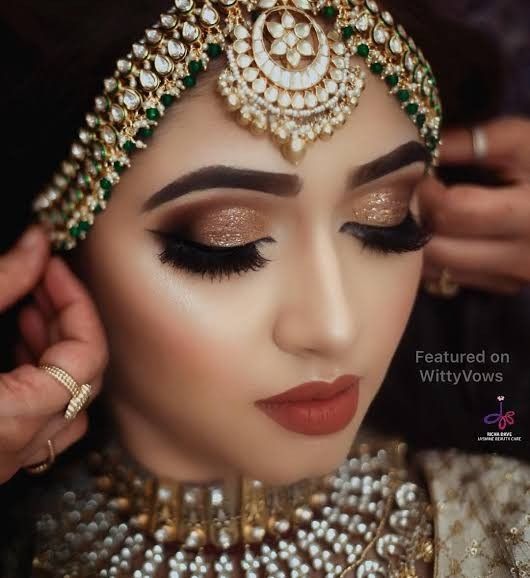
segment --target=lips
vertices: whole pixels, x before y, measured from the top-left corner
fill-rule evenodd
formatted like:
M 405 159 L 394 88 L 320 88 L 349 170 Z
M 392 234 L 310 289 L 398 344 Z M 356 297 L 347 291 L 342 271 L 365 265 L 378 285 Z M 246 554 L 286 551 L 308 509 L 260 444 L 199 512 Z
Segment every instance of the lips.
M 311 382 L 302 384 L 279 395 L 274 396 L 255 402 L 256 407 L 281 426 L 290 431 L 306 435 L 323 435 L 335 433 L 345 428 L 352 420 L 357 410 L 359 393 L 359 377 L 352 375 L 343 375 L 332 383 L 326 382 Z

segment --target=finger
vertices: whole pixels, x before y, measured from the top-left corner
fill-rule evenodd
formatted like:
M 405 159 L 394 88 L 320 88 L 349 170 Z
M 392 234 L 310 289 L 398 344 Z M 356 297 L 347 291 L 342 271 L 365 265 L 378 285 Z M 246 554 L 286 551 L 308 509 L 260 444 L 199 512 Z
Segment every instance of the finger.
M 430 179 L 418 186 L 418 194 L 422 215 L 436 233 L 447 236 L 498 238 L 507 237 L 530 238 L 530 186 L 526 184 L 515 185 L 511 187 L 490 188 L 471 185 L 458 185 L 446 187 L 433 179 Z
M 49 254 L 49 239 L 41 226 L 34 225 L 30 227 L 12 249 L 7 253 L 0 256 L 0 311 L 6 309 L 27 293 L 36 285 L 44 270 Z
M 524 286 L 524 284 L 508 277 L 496 276 L 458 270 L 450 270 L 450 278 L 460 286 L 499 294 L 512 296 L 520 293 Z M 441 269 L 431 266 L 426 266 L 423 271 L 422 278 L 428 281 L 439 281 L 441 274 Z
M 435 235 L 424 249 L 424 260 L 440 268 L 447 267 L 451 270 L 457 270 L 511 278 L 526 283 L 530 280 L 530 264 L 529 251 L 523 244 L 505 240 L 490 240 L 468 239 Z
M 36 303 L 44 317 L 48 320 L 52 319 L 55 313 L 50 299 L 46 293 L 43 285 L 40 283 L 35 289 L 33 293 L 34 298 Z
M 47 439 L 51 439 L 57 456 L 74 443 L 84 436 L 88 428 L 88 419 L 86 411 L 81 411 L 72 422 L 65 422 L 62 415 L 57 415 L 40 431 L 35 436 L 25 449 L 19 453 L 19 462 L 22 466 L 26 466 L 41 462 L 47 459 L 48 455 Z
M 17 365 L 30 364 L 34 364 L 36 360 L 31 354 L 28 346 L 21 340 L 15 345 L 14 357 Z
M 107 350 L 103 328 L 91 299 L 79 280 L 70 271 L 62 259 L 54 257 L 49 262 L 43 281 L 44 287 L 56 312 L 56 321 L 62 339 L 45 350 L 38 362 L 57 366 L 69 373 L 78 384 L 90 383 L 92 387 L 91 400 L 97 394 L 101 386 L 101 375 L 107 362 Z M 72 396 L 63 385 L 43 370 L 29 365 L 24 365 L 6 374 L 0 374 L 0 416 L 40 416 L 57 412 L 64 408 Z
M 50 299 L 53 307 L 57 311 L 56 322 L 63 340 L 52 345 L 44 353 L 39 362 L 58 366 L 72 375 L 74 379 L 80 383 L 89 381 L 102 372 L 107 362 L 107 349 L 104 331 L 94 304 L 82 284 L 69 269 L 62 259 L 54 257 L 50 262 L 43 282 L 46 292 Z
M 484 131 L 487 143 L 487 154 L 483 159 L 477 160 L 473 148 L 473 141 L 470 128 L 458 128 L 445 131 L 442 135 L 442 144 L 440 148 L 440 164 L 465 164 L 469 163 L 484 164 L 501 164 L 513 157 L 520 147 L 527 141 L 530 130 L 530 121 L 520 118 L 504 118 L 494 120 L 480 125 L 480 129 Z
M 9 373 L 0 374 L 0 418 L 41 417 L 64 410 L 71 398 L 70 392 L 53 377 L 43 370 L 33 365 L 26 364 L 17 367 Z
M 20 332 L 25 343 L 29 348 L 31 354 L 34 359 L 39 359 L 43 352 L 48 347 L 49 341 L 46 321 L 38 308 L 33 305 L 28 305 L 21 310 L 18 322 Z

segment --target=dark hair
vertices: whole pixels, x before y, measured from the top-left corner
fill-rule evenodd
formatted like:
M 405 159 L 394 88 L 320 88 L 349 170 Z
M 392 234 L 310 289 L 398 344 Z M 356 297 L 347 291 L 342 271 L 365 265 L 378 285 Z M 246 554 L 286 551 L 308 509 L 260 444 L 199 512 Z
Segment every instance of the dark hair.
M 12 175 L 8 183 L 4 182 L 4 202 L 9 199 L 10 209 L 1 211 L 0 250 L 7 249 L 29 221 L 31 201 L 67 153 L 68 148 L 101 86 L 103 78 L 112 73 L 116 61 L 169 4 L 168 0 L 137 0 L 133 3 L 122 1 L 78 0 L 73 7 L 58 0 L 19 0 L 0 6 L 0 41 L 6 58 L 2 67 L 3 129 L 9 143 L 4 152 L 4 175 Z M 479 406 L 481 413 L 489 412 L 493 390 L 490 385 L 487 395 L 477 387 L 442 387 L 419 384 L 412 354 L 417 347 L 435 352 L 444 349 L 463 351 L 481 348 L 484 336 L 493 336 L 488 345 L 499 351 L 510 351 L 514 360 L 509 373 L 512 400 L 519 413 L 530 415 L 523 346 L 529 343 L 529 322 L 520 315 L 520 301 L 464 291 L 462 296 L 451 302 L 441 302 L 421 294 L 404 339 L 384 385 L 366 419 L 382 430 L 399 432 L 416 446 L 451 446 L 478 449 L 469 420 Z M 438 78 L 445 110 L 445 123 L 475 122 L 495 114 L 499 97 L 496 91 L 502 71 L 495 48 L 478 32 L 471 33 L 457 23 L 447 23 L 420 1 L 386 0 L 385 3 L 422 47 Z M 53 482 L 53 475 L 41 481 L 29 479 L 22 472 L 0 489 L 4 528 L 11 528 L 4 544 L 0 544 L 0 575 L 4 578 L 29 576 L 31 561 L 31 507 L 28 495 L 35 497 L 45 484 Z M 8 370 L 13 364 L 10 354 L 16 335 L 15 319 L 17 307 L 3 315 L 0 337 L 0 369 Z M 101 397 L 92 406 L 90 435 L 63 455 L 66 459 L 98 443 L 96 436 L 105 430 L 104 404 Z M 502 450 L 525 456 L 524 450 L 503 446 Z M 94 420 L 99 420 L 101 427 L 94 427 Z

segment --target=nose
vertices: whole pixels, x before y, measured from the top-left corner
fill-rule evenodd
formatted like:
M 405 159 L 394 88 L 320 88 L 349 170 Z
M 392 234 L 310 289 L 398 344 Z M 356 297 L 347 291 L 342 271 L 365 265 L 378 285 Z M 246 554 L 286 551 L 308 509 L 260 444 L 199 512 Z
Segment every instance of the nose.
M 359 330 L 358 305 L 354 306 L 355 299 L 348 278 L 352 276 L 351 253 L 347 265 L 338 253 L 332 240 L 323 236 L 319 239 L 312 238 L 311 248 L 302 249 L 292 259 L 284 272 L 285 280 L 273 332 L 274 341 L 279 348 L 294 355 L 305 357 L 318 357 L 339 362 L 344 360 L 354 346 Z

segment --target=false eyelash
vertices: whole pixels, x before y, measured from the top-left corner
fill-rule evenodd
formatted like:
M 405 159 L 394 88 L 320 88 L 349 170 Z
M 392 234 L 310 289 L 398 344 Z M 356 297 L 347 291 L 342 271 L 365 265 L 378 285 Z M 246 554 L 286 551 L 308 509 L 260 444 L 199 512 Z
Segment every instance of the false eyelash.
M 199 274 L 203 277 L 208 275 L 213 282 L 217 277 L 220 281 L 224 276 L 229 277 L 233 274 L 241 274 L 251 270 L 260 270 L 269 260 L 262 256 L 258 249 L 258 245 L 263 242 L 275 242 L 272 238 L 267 238 L 234 247 L 216 247 L 204 245 L 190 240 L 177 238 L 171 234 L 164 234 L 164 249 L 159 255 L 161 262 L 170 264 L 194 274 Z
M 163 240 L 164 248 L 158 256 L 162 263 L 166 263 L 194 274 L 199 274 L 204 278 L 207 274 L 212 280 L 228 278 L 233 274 L 240 275 L 251 270 L 257 271 L 270 261 L 261 255 L 258 249 L 258 245 L 265 242 L 276 242 L 269 237 L 234 247 L 217 247 L 205 245 L 186 239 L 178 237 L 174 234 L 153 231 Z M 351 222 L 345 223 L 342 229 L 361 241 L 363 247 L 383 254 L 394 253 L 401 253 L 418 250 L 430 240 L 432 233 L 416 222 L 410 210 L 406 217 L 400 224 L 390 227 L 373 226 Z
M 389 227 L 385 227 L 362 224 L 351 222 L 344 224 L 343 228 L 360 240 L 364 248 L 368 248 L 377 252 L 385 254 L 394 253 L 401 253 L 419 250 L 428 243 L 432 236 L 432 232 L 423 225 L 418 223 L 410 211 L 409 211 L 403 221 L 397 225 Z

